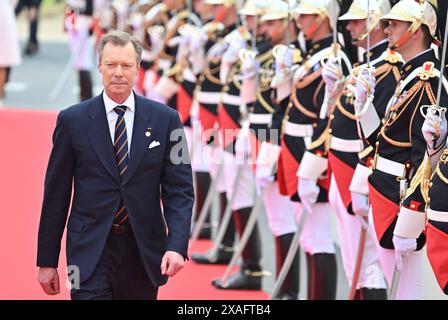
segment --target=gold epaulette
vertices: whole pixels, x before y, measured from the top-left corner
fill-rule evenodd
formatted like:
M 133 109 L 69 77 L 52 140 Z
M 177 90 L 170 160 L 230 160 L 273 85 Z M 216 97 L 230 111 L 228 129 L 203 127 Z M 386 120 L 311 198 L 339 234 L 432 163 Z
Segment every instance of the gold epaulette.
M 183 20 L 187 19 L 190 15 L 190 11 L 187 9 L 183 9 L 185 10 L 181 10 L 177 15 L 177 16 L 179 20 Z
M 389 49 L 387 49 L 387 53 L 385 57 L 384 56 L 384 61 L 385 61 L 391 64 L 396 64 L 401 61 L 401 60 L 397 54 L 398 53 L 396 53 Z
M 392 72 L 396 81 L 398 82 L 400 80 L 401 76 L 400 71 L 397 65 L 393 64 L 385 63 L 380 66 L 375 68 L 375 72 L 372 74 L 375 76 L 377 85 L 380 82 Z
M 417 75 L 418 78 L 423 81 L 427 81 L 432 78 L 436 78 L 436 74 L 434 70 L 434 63 L 429 61 L 423 64 L 423 68 Z

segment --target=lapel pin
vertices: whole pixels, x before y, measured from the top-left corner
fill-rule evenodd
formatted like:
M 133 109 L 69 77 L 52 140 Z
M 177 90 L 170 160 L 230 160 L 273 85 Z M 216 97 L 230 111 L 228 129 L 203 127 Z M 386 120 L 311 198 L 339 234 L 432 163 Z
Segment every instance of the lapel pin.
M 146 137 L 150 137 L 152 132 L 152 128 L 147 128 L 145 135 Z

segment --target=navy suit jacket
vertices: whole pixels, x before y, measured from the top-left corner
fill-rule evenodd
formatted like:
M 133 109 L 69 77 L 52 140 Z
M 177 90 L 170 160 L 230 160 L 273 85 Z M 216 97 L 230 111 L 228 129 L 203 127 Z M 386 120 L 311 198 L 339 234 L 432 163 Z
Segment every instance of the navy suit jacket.
M 176 111 L 166 106 L 139 96 L 135 95 L 135 116 L 128 168 L 120 180 L 117 167 L 102 95 L 70 107 L 60 112 L 53 136 L 53 145 L 46 174 L 44 195 L 38 237 L 37 265 L 41 267 L 58 267 L 61 241 L 67 219 L 70 203 L 72 204 L 68 221 L 66 249 L 68 265 L 79 266 L 81 283 L 91 275 L 100 258 L 113 222 L 113 217 L 122 199 L 127 209 L 129 218 L 148 276 L 155 285 L 161 285 L 167 282 L 167 277 L 161 275 L 160 266 L 163 254 L 167 251 L 175 251 L 187 258 L 187 251 L 194 195 L 191 170 L 186 142 L 181 123 Z M 155 140 L 161 144 L 149 150 L 149 144 Z M 183 162 L 179 163 L 179 158 L 169 156 L 182 156 Z M 169 139 L 173 132 L 174 139 Z

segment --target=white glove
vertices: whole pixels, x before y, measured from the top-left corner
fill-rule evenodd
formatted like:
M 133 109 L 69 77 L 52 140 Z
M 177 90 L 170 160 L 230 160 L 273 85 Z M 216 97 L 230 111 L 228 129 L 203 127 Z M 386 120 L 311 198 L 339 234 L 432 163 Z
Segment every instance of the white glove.
M 404 238 L 396 235 L 394 235 L 392 240 L 394 245 L 395 252 L 395 256 L 396 264 L 398 271 L 401 271 L 403 266 L 403 258 L 407 256 L 411 253 L 416 250 L 417 246 L 417 240 L 415 239 Z
M 447 121 L 444 110 L 441 113 L 441 115 L 435 110 L 428 108 L 424 123 L 422 127 L 422 132 L 426 142 L 427 142 L 428 148 L 433 150 L 440 146 L 441 142 L 445 140 L 447 135 Z
M 234 64 L 238 59 L 238 54 L 240 50 L 246 47 L 246 41 L 242 40 L 237 40 L 233 42 L 232 42 L 228 48 L 223 55 L 222 60 L 223 63 Z
M 226 42 L 222 41 L 220 42 L 219 42 L 214 45 L 209 49 L 207 54 L 208 58 L 213 59 L 211 60 L 217 59 L 221 59 L 224 53 L 228 48 L 229 46 Z
M 246 42 L 242 40 L 238 40 L 240 41 L 233 41 L 223 55 L 221 62 L 220 73 L 220 77 L 221 83 L 225 84 L 227 82 L 227 78 L 231 68 L 237 61 L 238 59 L 238 54 L 241 49 L 245 48 L 246 44 Z
M 286 49 L 283 55 L 276 58 L 275 61 L 276 74 L 278 74 L 290 69 L 293 64 L 293 51 L 291 48 L 287 48 L 289 49 Z
M 360 71 L 358 75 L 355 79 L 356 83 L 355 90 L 355 101 L 354 105 L 356 113 L 360 113 L 365 104 L 367 100 L 368 96 L 373 96 L 375 91 L 376 82 L 376 78 L 373 74 L 374 72 L 374 68 L 369 68 L 371 69 L 365 68 Z
M 274 176 L 265 176 L 263 177 L 257 177 L 256 180 L 256 189 L 257 195 L 261 195 L 266 188 L 274 181 Z
M 368 217 L 369 211 L 369 200 L 367 195 L 356 192 L 351 192 L 352 208 L 353 212 L 358 216 L 363 217 L 363 218 Z
M 257 59 L 256 58 L 256 53 L 254 52 L 253 54 L 249 54 L 247 55 L 242 63 L 241 68 L 241 72 L 243 76 L 243 78 L 249 78 L 255 76 L 256 72 L 257 72 L 259 67 L 259 63 Z
M 317 201 L 318 195 L 320 190 L 319 187 L 315 181 L 310 179 L 302 178 L 298 178 L 298 194 L 300 198 L 301 202 L 304 207 L 309 213 L 312 212 L 312 208 L 313 206 Z
M 337 58 L 333 57 L 334 58 L 329 58 L 325 64 L 322 71 L 322 77 L 325 83 L 326 87 L 326 91 L 330 94 L 333 92 L 336 82 L 336 81 L 340 80 L 341 76 L 343 75 L 342 70 L 342 68 Z
M 238 159 L 246 159 L 250 156 L 251 150 L 250 142 L 248 133 L 248 129 L 242 128 L 239 133 L 236 140 L 235 145 L 235 152 Z

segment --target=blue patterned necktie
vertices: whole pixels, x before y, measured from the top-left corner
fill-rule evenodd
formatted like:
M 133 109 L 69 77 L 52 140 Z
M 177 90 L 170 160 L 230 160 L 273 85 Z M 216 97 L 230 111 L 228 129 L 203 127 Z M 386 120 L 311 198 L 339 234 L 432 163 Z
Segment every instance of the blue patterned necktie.
M 129 158 L 128 141 L 126 129 L 126 125 L 124 117 L 126 110 L 126 106 L 118 106 L 113 109 L 118 115 L 115 127 L 114 144 L 114 148 L 120 179 L 127 170 Z M 114 218 L 114 224 L 119 225 L 123 224 L 127 221 L 128 217 L 127 211 L 124 205 L 122 199 L 120 202 L 119 210 L 115 213 Z

